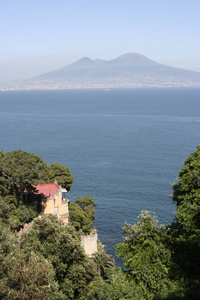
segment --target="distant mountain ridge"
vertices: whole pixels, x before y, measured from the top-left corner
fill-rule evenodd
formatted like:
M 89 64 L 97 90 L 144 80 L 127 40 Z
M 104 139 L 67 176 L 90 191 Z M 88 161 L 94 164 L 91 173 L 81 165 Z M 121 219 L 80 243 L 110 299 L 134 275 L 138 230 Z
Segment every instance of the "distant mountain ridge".
M 48 80 L 65 82 L 69 84 L 92 86 L 96 85 L 98 87 L 104 86 L 107 87 L 125 87 L 149 85 L 157 86 L 170 85 L 185 85 L 200 84 L 200 73 L 184 70 L 163 65 L 156 62 L 148 58 L 141 54 L 135 53 L 127 53 L 108 61 L 99 59 L 93 60 L 87 57 L 84 57 L 77 61 L 58 70 L 41 75 L 35 78 L 36 81 L 44 80 Z
M 127 53 L 111 60 L 105 60 L 97 59 L 93 60 L 87 57 L 84 57 L 60 69 L 40 75 L 23 83 L 17 85 L 19 89 L 21 85 L 22 89 L 54 89 L 77 88 L 124 88 L 147 87 L 180 87 L 184 86 L 188 87 L 193 86 L 200 86 L 200 73 L 196 72 L 168 66 L 156 62 L 139 53 Z
M 93 60 L 87 57 L 84 57 L 77 61 L 58 70 L 57 70 L 37 76 L 35 79 L 46 79 L 44 80 L 50 79 L 54 80 L 60 78 L 66 78 L 70 79 L 70 76 L 74 76 L 78 77 L 83 75 L 84 71 L 84 77 L 87 76 L 91 79 L 95 79 L 97 75 L 98 77 L 102 75 L 102 79 L 104 77 L 118 76 L 118 72 L 130 73 L 130 71 L 135 73 L 137 71 L 136 68 L 141 67 L 145 68 L 151 66 L 159 65 L 159 64 L 138 53 L 128 53 L 109 61 L 97 59 Z

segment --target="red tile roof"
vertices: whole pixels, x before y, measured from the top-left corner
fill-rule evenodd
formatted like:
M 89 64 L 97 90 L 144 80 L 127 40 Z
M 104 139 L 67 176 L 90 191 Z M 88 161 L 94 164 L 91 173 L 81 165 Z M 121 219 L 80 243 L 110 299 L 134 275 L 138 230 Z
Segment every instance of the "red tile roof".
M 56 193 L 58 193 L 59 189 L 59 186 L 55 183 L 51 183 L 49 184 L 39 184 L 36 186 L 35 187 L 37 190 L 36 194 L 42 194 L 46 197 L 54 197 L 55 192 Z

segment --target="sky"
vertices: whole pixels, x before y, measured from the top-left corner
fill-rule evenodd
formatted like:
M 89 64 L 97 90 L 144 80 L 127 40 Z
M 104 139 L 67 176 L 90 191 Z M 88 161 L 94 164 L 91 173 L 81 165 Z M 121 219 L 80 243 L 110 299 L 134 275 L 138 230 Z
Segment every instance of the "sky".
M 140 53 L 157 62 L 171 66 L 200 72 L 200 0 L 47 0 L 0 0 L 0 82 L 19 80 L 29 78 L 61 68 L 83 57 L 95 58 L 110 60 L 129 52 Z

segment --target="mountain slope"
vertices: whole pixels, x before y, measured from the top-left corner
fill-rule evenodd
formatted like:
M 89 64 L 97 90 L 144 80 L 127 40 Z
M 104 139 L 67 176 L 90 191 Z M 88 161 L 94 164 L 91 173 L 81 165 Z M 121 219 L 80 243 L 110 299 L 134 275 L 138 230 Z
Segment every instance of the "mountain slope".
M 109 61 L 101 60 L 92 60 L 89 58 L 85 57 L 61 69 L 41 75 L 35 78 L 35 81 L 47 80 L 60 81 L 73 84 L 85 84 L 96 83 L 96 85 L 113 85 L 115 81 L 115 86 L 130 86 L 134 83 L 140 85 L 144 84 L 149 85 L 172 84 L 186 85 L 190 83 L 196 84 L 200 83 L 200 73 L 180 69 L 174 68 L 160 64 L 140 54 L 134 53 L 128 53 Z
M 89 58 L 85 57 L 65 67 L 55 71 L 40 75 L 35 79 L 45 79 L 43 80 L 52 79 L 52 80 L 59 79 L 70 79 L 71 76 L 81 77 L 83 75 L 91 79 L 95 79 L 96 76 L 101 76 L 103 77 L 107 76 L 111 77 L 118 76 L 118 72 L 129 73 L 134 73 L 138 71 L 138 67 L 146 68 L 152 66 L 159 65 L 159 64 L 139 54 L 133 53 L 129 53 L 121 56 L 115 59 L 109 61 L 101 60 L 92 60 Z
M 93 60 L 87 57 L 84 57 L 77 61 L 58 70 L 40 75 L 32 79 L 16 84 L 16 89 L 54 89 L 77 88 L 116 88 L 123 87 L 127 88 L 140 87 L 163 87 L 200 86 L 200 73 L 171 67 L 158 63 L 138 53 L 127 53 L 109 61 L 99 59 Z

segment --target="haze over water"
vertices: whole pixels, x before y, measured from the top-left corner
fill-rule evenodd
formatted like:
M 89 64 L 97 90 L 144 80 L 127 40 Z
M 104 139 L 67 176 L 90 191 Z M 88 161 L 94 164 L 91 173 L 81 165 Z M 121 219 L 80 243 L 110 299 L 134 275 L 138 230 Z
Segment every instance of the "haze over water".
M 73 201 L 79 196 L 91 195 L 98 204 L 96 211 L 97 219 L 95 223 L 100 239 L 105 246 L 108 253 L 114 255 L 116 243 L 122 241 L 122 227 L 125 221 L 134 224 L 142 209 L 150 210 L 155 212 L 161 224 L 167 224 L 173 220 L 174 213 L 176 208 L 171 203 L 169 196 L 171 192 L 170 186 L 176 179 L 184 161 L 191 152 L 195 151 L 196 145 L 200 143 L 200 89 L 196 88 L 179 89 L 137 89 L 83 90 L 41 91 L 0 92 L 0 147 L 7 151 L 21 149 L 39 155 L 42 159 L 50 164 L 56 162 L 68 166 L 75 179 L 69 195 L 70 200 Z

